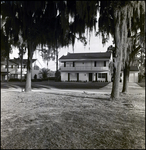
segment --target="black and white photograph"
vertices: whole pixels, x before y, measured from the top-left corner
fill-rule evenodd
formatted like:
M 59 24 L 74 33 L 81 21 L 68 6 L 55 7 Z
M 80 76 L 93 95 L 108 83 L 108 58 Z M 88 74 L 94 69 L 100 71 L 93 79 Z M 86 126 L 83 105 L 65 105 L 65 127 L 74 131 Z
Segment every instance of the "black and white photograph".
M 1 1 L 1 99 L 1 149 L 145 149 L 145 49 L 145 37 L 146 33 L 145 26 L 145 1 L 99 1 L 95 0 L 87 1 L 74 0 L 60 1 L 48 0 L 50 1 Z

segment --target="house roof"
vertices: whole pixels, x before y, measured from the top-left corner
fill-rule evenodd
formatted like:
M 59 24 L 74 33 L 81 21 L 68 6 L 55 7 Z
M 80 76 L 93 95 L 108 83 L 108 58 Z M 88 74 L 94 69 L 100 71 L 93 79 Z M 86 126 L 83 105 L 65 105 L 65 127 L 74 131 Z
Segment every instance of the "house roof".
M 10 60 L 9 61 L 9 65 L 17 65 L 17 63 Z M 1 61 L 1 65 L 7 65 L 7 61 L 5 60 L 3 61 Z
M 16 63 L 17 64 L 21 64 L 21 59 L 19 58 L 13 58 L 15 59 L 10 59 L 10 61 Z M 26 64 L 25 65 L 27 64 L 27 59 L 23 59 L 22 64 Z M 36 61 L 38 59 L 32 59 L 32 63 Z
M 139 71 L 139 70 L 137 66 L 130 66 L 130 71 Z
M 60 60 L 63 59 L 102 59 L 106 58 L 104 59 L 110 58 L 111 54 L 111 52 L 100 52 L 96 53 L 68 53 L 65 57 L 64 54 L 61 58 L 60 56 Z
M 130 66 L 130 71 L 139 71 L 138 66 Z M 122 71 L 124 70 L 122 69 L 121 69 Z

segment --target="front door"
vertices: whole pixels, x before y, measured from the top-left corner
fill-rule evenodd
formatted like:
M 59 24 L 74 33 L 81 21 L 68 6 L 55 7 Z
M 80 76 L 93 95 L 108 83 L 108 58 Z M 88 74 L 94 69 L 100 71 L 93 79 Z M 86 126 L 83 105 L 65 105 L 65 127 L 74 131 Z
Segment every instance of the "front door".
M 92 73 L 89 73 L 89 81 L 92 81 Z
M 97 81 L 97 72 L 96 74 L 96 83 Z
M 5 81 L 5 75 L 2 75 L 2 81 Z
M 79 73 L 77 73 L 77 82 L 79 82 Z
M 107 72 L 105 75 L 105 80 L 107 83 Z
M 68 81 L 70 81 L 70 73 L 68 73 Z

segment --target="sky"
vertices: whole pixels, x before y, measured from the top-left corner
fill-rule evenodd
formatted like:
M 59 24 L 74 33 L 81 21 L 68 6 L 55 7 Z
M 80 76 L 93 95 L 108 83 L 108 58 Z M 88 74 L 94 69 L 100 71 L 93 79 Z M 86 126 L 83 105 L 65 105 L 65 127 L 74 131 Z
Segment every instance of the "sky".
M 89 36 L 87 39 L 87 44 L 85 47 L 84 44 L 79 41 L 76 40 L 75 43 L 74 48 L 74 52 L 71 44 L 69 47 L 61 48 L 59 50 L 59 59 L 62 56 L 67 54 L 68 52 L 73 53 L 81 53 L 98 52 L 106 52 L 107 48 L 111 45 L 113 45 L 113 40 L 111 37 L 108 42 L 103 46 L 102 42 L 102 38 L 100 36 L 96 37 L 94 33 L 95 32 L 91 33 L 90 43 L 89 40 Z M 33 59 L 37 59 L 38 61 L 37 60 L 38 65 L 42 68 L 47 68 L 47 63 L 43 61 L 42 57 L 40 56 L 38 51 L 36 51 L 33 56 Z M 48 68 L 53 71 L 57 70 L 56 69 L 56 65 L 55 61 L 49 61 Z M 13 52 L 14 53 L 10 54 L 10 59 L 17 58 L 18 58 L 18 49 L 14 48 L 13 47 Z M 27 59 L 27 53 L 26 53 L 23 58 L 26 59 Z

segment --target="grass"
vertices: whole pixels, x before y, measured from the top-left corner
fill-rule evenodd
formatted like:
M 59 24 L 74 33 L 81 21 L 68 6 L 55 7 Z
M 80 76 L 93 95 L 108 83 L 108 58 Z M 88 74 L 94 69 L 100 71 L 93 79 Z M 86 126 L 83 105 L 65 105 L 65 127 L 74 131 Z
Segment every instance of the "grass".
M 145 87 L 145 82 L 136 83 L 140 86 L 143 87 Z
M 145 87 L 145 76 L 140 83 L 139 81 L 137 84 L 142 87 Z
M 3 149 L 81 149 L 123 149 L 121 148 L 128 149 L 134 148 L 133 149 L 145 148 L 145 96 L 140 94 L 134 95 L 135 94 L 121 95 L 120 100 L 114 101 L 109 101 L 109 94 L 100 94 L 78 93 L 73 92 L 69 93 L 56 93 L 58 94 L 41 92 L 40 93 L 34 92 L 25 93 L 23 92 L 6 92 L 2 91 L 1 98 L 1 144 Z
M 85 82 L 87 83 L 81 82 L 63 82 L 47 81 L 43 81 L 41 82 L 32 82 L 32 88 L 39 88 L 39 85 L 50 86 L 54 88 L 65 89 L 98 89 L 103 87 L 107 85 L 108 84 L 110 83 L 108 82 Z M 2 85 L 2 88 L 8 84 L 9 85 L 16 85 L 24 88 L 25 86 L 25 82 L 8 82 L 10 83 L 5 83 L 5 85 Z

